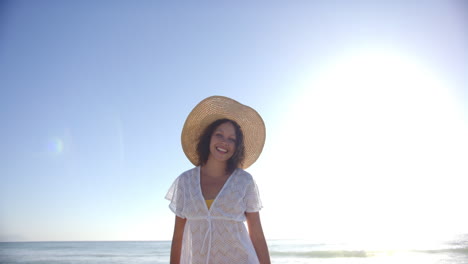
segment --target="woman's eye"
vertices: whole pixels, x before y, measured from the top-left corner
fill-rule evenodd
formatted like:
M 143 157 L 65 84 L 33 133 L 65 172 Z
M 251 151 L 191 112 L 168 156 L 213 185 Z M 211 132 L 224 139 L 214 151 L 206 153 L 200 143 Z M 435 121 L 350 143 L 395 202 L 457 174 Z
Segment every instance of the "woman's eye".
M 229 141 L 233 143 L 236 143 L 236 140 L 232 138 L 229 138 Z

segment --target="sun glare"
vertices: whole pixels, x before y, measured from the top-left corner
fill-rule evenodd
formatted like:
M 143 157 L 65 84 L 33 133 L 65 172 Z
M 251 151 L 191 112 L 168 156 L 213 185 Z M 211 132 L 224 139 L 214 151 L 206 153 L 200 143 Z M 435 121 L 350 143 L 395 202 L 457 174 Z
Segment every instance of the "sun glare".
M 463 116 L 463 108 L 450 85 L 428 67 L 414 59 L 391 51 L 366 51 L 343 57 L 331 63 L 309 81 L 306 89 L 293 104 L 276 149 L 277 153 L 289 153 L 282 162 L 288 169 L 288 181 L 296 183 L 287 196 L 306 203 L 309 210 L 303 211 L 304 205 L 296 205 L 302 209 L 301 217 L 310 227 L 310 235 L 316 235 L 321 232 L 326 236 L 332 236 L 330 229 L 339 236 L 348 235 L 352 237 L 386 237 L 397 234 L 412 234 L 416 237 L 426 234 L 433 237 L 459 231 L 468 220 L 468 214 L 460 210 L 468 197 L 463 189 L 463 179 L 468 173 L 464 161 L 468 160 L 467 124 Z M 285 182 L 279 181 L 283 186 L 274 189 L 285 189 Z

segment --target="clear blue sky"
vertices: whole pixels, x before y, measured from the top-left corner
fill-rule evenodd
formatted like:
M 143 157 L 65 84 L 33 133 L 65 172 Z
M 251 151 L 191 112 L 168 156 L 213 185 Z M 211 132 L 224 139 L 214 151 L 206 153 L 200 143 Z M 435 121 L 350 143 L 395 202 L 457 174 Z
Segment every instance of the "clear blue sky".
M 337 230 L 350 236 L 357 235 L 355 229 L 368 229 L 367 236 L 396 222 L 397 230 L 415 230 L 426 219 L 440 223 L 439 230 L 450 224 L 447 219 L 456 219 L 453 232 L 466 232 L 462 224 L 468 217 L 461 209 L 468 198 L 461 188 L 467 175 L 467 114 L 468 8 L 463 1 L 256 1 L 171 3 L 163 1 L 1 1 L 0 11 L 0 241 L 75 240 L 153 240 L 170 238 L 173 217 L 163 197 L 175 177 L 192 166 L 185 157 L 180 146 L 180 132 L 187 115 L 196 103 L 211 95 L 229 96 L 256 109 L 265 119 L 268 135 L 264 153 L 250 170 L 259 184 L 265 208 L 262 215 L 267 237 L 337 237 Z M 413 214 L 418 207 L 418 214 L 404 222 L 401 217 Z

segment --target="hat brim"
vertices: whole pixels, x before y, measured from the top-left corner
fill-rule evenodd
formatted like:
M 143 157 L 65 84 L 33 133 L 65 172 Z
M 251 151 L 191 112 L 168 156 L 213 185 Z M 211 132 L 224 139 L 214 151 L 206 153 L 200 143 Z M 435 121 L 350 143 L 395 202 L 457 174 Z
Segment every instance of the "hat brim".
M 208 125 L 219 119 L 226 118 L 234 121 L 239 124 L 244 135 L 245 157 L 242 168 L 245 169 L 251 166 L 258 158 L 262 152 L 266 136 L 266 131 L 264 122 L 260 115 L 252 108 L 242 104 L 230 98 L 222 96 L 211 96 L 201 101 L 189 114 L 183 126 L 181 138 L 183 151 L 192 164 L 198 165 L 198 155 L 196 150 L 199 139 L 201 135 Z

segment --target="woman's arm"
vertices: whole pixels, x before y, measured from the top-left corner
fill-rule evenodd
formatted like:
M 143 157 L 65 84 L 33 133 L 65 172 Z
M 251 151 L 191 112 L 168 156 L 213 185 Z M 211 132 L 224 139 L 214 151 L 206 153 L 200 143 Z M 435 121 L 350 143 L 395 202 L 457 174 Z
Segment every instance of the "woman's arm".
M 179 264 L 180 262 L 182 243 L 184 228 L 185 227 L 186 219 L 176 216 L 173 236 L 171 248 L 170 263 L 173 264 Z
M 248 227 L 249 231 L 249 234 L 255 249 L 260 263 L 263 264 L 270 264 L 270 258 L 268 248 L 266 242 L 261 224 L 259 212 L 252 213 L 245 213 Z

